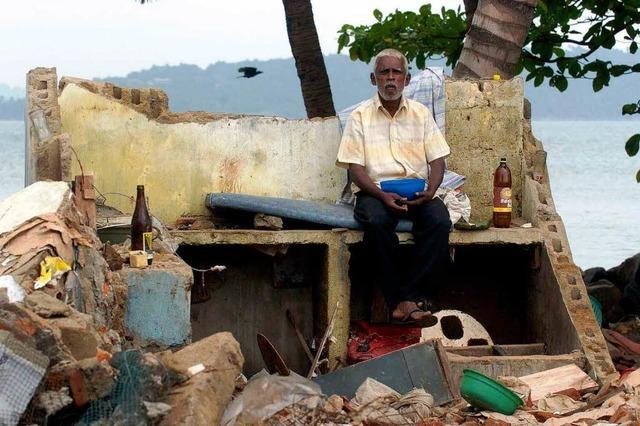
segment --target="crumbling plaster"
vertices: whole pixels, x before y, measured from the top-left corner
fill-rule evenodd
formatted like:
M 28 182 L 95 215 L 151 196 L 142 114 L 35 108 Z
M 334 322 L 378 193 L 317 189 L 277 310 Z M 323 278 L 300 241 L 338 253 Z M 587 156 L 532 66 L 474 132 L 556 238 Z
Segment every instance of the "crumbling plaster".
M 205 123 L 187 122 L 172 124 L 161 123 L 120 102 L 92 92 L 76 84 L 67 84 L 59 97 L 63 128 L 72 135 L 72 144 L 84 166 L 84 170 L 94 173 L 96 187 L 107 196 L 108 204 L 125 211 L 131 211 L 133 206 L 128 199 L 114 194 L 133 195 L 136 184 L 144 184 L 152 213 L 171 224 L 182 214 L 208 214 L 204 203 L 206 194 L 212 192 L 231 192 L 333 202 L 339 195 L 345 180 L 345 172 L 333 166 L 339 141 L 338 120 L 289 120 L 272 117 L 247 117 L 216 119 Z M 75 163 L 74 173 L 80 172 Z

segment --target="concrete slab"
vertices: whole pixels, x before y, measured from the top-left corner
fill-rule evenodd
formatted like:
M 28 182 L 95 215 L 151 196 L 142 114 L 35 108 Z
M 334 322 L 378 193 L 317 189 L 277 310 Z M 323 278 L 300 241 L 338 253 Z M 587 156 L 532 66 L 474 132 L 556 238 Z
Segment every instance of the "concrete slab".
M 271 231 L 244 229 L 226 229 L 219 230 L 171 231 L 172 236 L 182 244 L 195 245 L 224 244 L 264 244 L 268 245 L 281 244 L 326 244 L 334 240 L 337 235 L 343 235 L 345 244 L 353 244 L 361 242 L 363 233 L 359 231 L 342 229 L 322 230 L 293 230 Z M 542 244 L 544 239 L 540 230 L 536 228 L 490 228 L 486 230 L 474 231 L 462 231 L 454 230 L 450 235 L 450 245 L 488 244 L 503 245 L 507 244 L 522 245 L 531 245 Z M 413 243 L 412 234 L 407 232 L 400 232 L 398 235 L 401 243 Z
M 117 272 L 128 286 L 128 298 L 125 319 L 126 332 L 132 336 L 136 342 L 144 346 L 154 345 L 163 346 L 174 346 L 188 344 L 191 340 L 190 309 L 190 290 L 193 283 L 193 278 L 191 268 L 175 256 L 157 254 L 152 265 L 144 269 L 138 269 L 127 266 Z

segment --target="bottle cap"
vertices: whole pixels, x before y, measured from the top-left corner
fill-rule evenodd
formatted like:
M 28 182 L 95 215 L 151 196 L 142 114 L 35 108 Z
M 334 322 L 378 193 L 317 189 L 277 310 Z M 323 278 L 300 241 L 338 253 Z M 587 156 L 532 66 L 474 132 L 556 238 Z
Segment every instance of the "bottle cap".
M 506 162 L 507 161 L 506 157 L 501 157 L 500 161 L 502 162 Z
M 144 185 L 137 185 L 137 189 L 140 190 L 140 189 L 144 189 Z

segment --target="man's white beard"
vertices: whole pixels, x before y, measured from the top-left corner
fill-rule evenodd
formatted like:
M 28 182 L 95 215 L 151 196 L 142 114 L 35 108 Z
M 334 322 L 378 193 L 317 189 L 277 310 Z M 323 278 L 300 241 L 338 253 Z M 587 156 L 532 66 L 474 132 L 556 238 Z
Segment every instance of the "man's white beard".
M 386 101 L 393 101 L 397 100 L 401 98 L 403 92 L 401 91 L 400 91 L 395 95 L 391 96 L 383 93 L 379 90 L 378 92 L 381 98 L 385 100 Z

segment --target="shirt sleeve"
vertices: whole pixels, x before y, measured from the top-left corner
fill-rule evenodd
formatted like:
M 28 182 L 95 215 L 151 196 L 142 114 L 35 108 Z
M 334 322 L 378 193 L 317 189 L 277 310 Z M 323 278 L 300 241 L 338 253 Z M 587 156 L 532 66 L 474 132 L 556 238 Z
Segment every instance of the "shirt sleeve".
M 365 167 L 364 140 L 364 136 L 362 128 L 362 124 L 360 116 L 356 113 L 352 113 L 348 118 L 338 151 L 336 165 L 343 168 L 348 168 L 350 164 L 357 164 Z
M 424 134 L 424 145 L 427 161 L 429 163 L 439 158 L 445 157 L 450 154 L 450 149 L 436 123 L 430 111 L 426 114 Z

